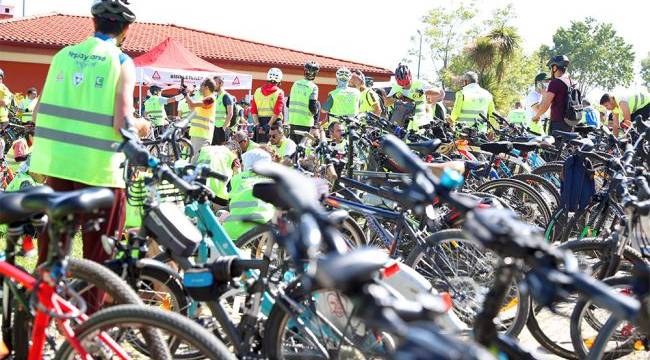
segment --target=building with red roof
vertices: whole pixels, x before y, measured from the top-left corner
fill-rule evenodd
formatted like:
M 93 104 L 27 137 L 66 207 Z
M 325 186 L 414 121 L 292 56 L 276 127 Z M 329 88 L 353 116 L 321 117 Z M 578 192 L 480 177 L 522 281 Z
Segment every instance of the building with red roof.
M 285 73 L 281 87 L 288 93 L 293 82 L 303 78 L 303 63 L 312 60 L 321 64 L 321 72 L 316 81 L 320 88 L 321 101 L 325 100 L 328 92 L 335 88 L 335 70 L 343 66 L 353 69 L 358 69 L 379 81 L 386 81 L 391 77 L 391 71 L 387 69 L 360 63 L 231 37 L 176 25 L 137 22 L 132 25 L 122 49 L 133 58 L 148 51 L 170 36 L 201 58 L 213 64 L 231 71 L 253 75 L 253 89 L 264 83 L 268 67 L 278 67 Z M 23 92 L 30 87 L 42 88 L 52 57 L 59 50 L 68 45 L 78 43 L 93 33 L 92 21 L 90 17 L 52 13 L 43 15 L 0 20 L 0 66 L 6 73 L 5 84 L 15 92 Z M 245 94 L 234 93 L 239 98 Z

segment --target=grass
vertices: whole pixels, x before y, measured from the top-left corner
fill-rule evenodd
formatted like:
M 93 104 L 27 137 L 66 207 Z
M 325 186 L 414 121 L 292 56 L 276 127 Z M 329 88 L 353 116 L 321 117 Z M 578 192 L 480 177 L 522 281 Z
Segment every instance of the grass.
M 36 239 L 34 239 L 35 251 L 33 256 L 25 257 L 27 256 L 16 256 L 16 264 L 31 273 L 35 268 L 38 257 L 37 247 L 38 247 Z M 81 233 L 77 233 L 73 239 L 73 244 L 71 252 L 71 257 L 76 258 L 83 258 Z M 5 233 L 0 233 L 0 247 L 4 254 L 4 250 L 6 247 L 6 240 Z

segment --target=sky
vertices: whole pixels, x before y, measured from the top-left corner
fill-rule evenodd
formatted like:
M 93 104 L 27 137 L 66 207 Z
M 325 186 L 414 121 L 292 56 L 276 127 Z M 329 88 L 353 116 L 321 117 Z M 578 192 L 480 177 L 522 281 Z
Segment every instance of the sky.
M 421 20 L 429 9 L 443 5 L 451 6 L 460 0 L 400 0 L 396 1 L 376 0 L 328 0 L 320 2 L 300 0 L 249 0 L 245 1 L 199 0 L 130 0 L 140 21 L 177 24 L 232 36 L 365 63 L 393 69 L 414 44 L 411 40 L 423 26 Z M 620 35 L 633 44 L 637 59 L 636 71 L 640 60 L 650 52 L 646 26 L 650 12 L 650 0 L 620 0 L 616 2 L 601 0 L 568 0 L 556 2 L 563 9 L 551 12 L 551 5 L 541 1 L 527 0 L 478 0 L 479 18 L 488 18 L 494 9 L 512 3 L 518 16 L 514 21 L 522 36 L 524 48 L 529 54 L 543 44 L 552 45 L 552 36 L 559 26 L 569 26 L 571 20 L 580 20 L 590 16 L 602 21 L 612 22 Z M 74 14 L 88 15 L 92 0 L 24 0 L 27 16 L 53 11 Z M 16 5 L 16 15 L 22 14 L 23 0 L 0 0 L 2 4 Z M 432 78 L 433 66 L 429 61 L 424 61 L 422 72 Z

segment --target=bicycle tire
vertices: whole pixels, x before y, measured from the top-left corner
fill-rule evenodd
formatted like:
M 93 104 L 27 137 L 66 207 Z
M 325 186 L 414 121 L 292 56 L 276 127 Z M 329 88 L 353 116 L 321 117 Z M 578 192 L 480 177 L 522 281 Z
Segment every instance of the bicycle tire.
M 505 192 L 513 190 L 518 191 L 523 195 L 527 197 L 524 202 L 525 206 L 535 205 L 538 210 L 538 214 L 530 214 L 528 219 L 524 216 L 521 216 L 525 219 L 530 220 L 530 223 L 536 224 L 542 228 L 545 228 L 551 218 L 551 211 L 541 195 L 532 187 L 519 180 L 509 179 L 497 179 L 486 182 L 476 189 L 477 192 L 493 193 L 500 198 L 505 198 L 501 195 Z M 519 209 L 513 204 L 508 204 L 516 211 Z M 542 216 L 539 218 L 535 215 Z
M 560 188 L 559 185 L 561 181 L 563 172 L 563 163 L 555 162 L 547 163 L 532 170 L 532 174 L 540 176 L 546 179 L 555 187 L 558 189 Z M 556 179 L 556 181 L 550 181 L 548 177 Z
M 590 303 L 592 303 L 587 299 L 581 298 L 576 305 L 571 315 L 571 328 L 570 326 L 571 341 L 576 354 L 578 358 L 583 359 L 587 358 L 589 351 L 584 344 L 581 327 L 582 319 L 585 315 Z M 631 345 L 618 350 L 618 348 L 613 351 L 605 351 L 602 355 L 602 360 L 613 360 L 627 355 L 635 351 Z M 603 280 L 604 283 L 611 287 L 615 287 L 621 285 L 628 285 L 631 289 L 634 279 L 630 276 L 625 276 L 623 277 L 614 277 Z M 613 334 L 609 334 L 610 338 Z
M 173 312 L 167 312 L 154 308 L 135 305 L 119 305 L 100 311 L 83 323 L 75 331 L 76 337 L 84 346 L 93 340 L 99 331 L 104 331 L 119 326 L 132 324 L 138 327 L 153 330 L 163 330 L 175 338 L 180 339 L 194 347 L 206 358 L 215 360 L 228 359 L 235 359 L 225 346 L 212 334 L 191 320 Z M 57 352 L 55 359 L 61 360 L 74 358 L 75 352 L 67 341 Z M 156 359 L 165 358 L 171 358 L 167 352 L 163 357 L 152 357 Z
M 559 345 L 544 332 L 537 318 L 537 309 L 533 307 L 528 317 L 526 325 L 533 338 L 543 347 L 555 355 L 568 359 L 578 359 L 573 348 L 568 349 Z M 568 242 L 563 244 L 560 248 L 572 251 L 576 256 L 581 252 L 597 252 L 604 253 L 608 252 L 611 244 L 606 241 L 587 239 L 582 239 Z M 631 263 L 642 261 L 642 255 L 629 246 L 624 249 L 623 255 L 623 259 Z M 597 279 L 601 279 L 606 275 L 603 273 L 592 272 Z M 603 262 L 600 266 L 606 266 L 607 262 Z
M 550 211 L 554 211 L 560 203 L 560 193 L 558 189 L 549 181 L 541 176 L 533 174 L 519 174 L 512 177 L 511 179 L 520 180 L 536 189 L 537 191 L 546 195 L 553 203 L 553 207 L 549 206 Z
M 468 239 L 463 230 L 457 229 L 449 229 L 436 232 L 425 239 L 425 243 L 419 245 L 412 250 L 405 262 L 423 276 L 428 279 L 433 278 L 429 274 L 423 273 L 418 267 L 418 262 L 422 261 L 425 255 L 429 254 L 431 249 L 434 249 L 445 242 L 466 242 L 488 257 L 498 259 L 498 255 L 488 253 L 486 249 L 477 242 L 473 240 Z M 505 329 L 504 333 L 510 336 L 517 336 L 525 326 L 530 308 L 530 298 L 523 295 L 521 291 L 518 291 L 517 300 L 513 297 L 509 301 L 507 307 L 512 308 L 512 302 L 516 300 L 516 313 Z M 466 319 L 469 306 L 460 305 L 452 307 L 459 317 L 470 327 L 474 324 L 474 319 Z M 443 279 L 442 283 L 436 283 L 432 282 L 432 286 L 439 292 L 448 292 L 454 299 L 454 294 L 447 289 L 445 283 L 447 279 Z M 468 265 L 475 269 L 479 262 L 477 261 Z M 459 300 L 455 298 L 454 305 L 459 304 Z M 434 274 L 438 280 L 441 274 Z M 479 309 L 476 309 L 474 316 L 479 313 Z M 461 273 L 460 271 L 454 271 L 455 275 Z M 488 290 L 490 285 L 484 284 Z M 464 299 L 468 294 L 462 294 Z M 462 248 L 457 246 L 456 249 Z M 493 270 L 490 274 L 494 274 Z

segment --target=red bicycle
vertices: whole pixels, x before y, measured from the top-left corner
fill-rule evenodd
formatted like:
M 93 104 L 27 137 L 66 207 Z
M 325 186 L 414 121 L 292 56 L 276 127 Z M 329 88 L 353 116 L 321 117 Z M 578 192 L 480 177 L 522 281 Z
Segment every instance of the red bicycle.
M 120 342 L 129 342 L 136 338 L 145 344 L 151 357 L 157 359 L 171 359 L 173 355 L 168 340 L 173 338 L 176 349 L 181 342 L 198 350 L 207 358 L 224 359 L 231 356 L 223 345 L 211 334 L 187 318 L 144 306 L 136 293 L 118 276 L 99 264 L 85 260 L 68 259 L 71 242 L 79 224 L 79 214 L 99 214 L 102 209 L 110 208 L 113 204 L 113 192 L 107 189 L 91 188 L 73 192 L 57 193 L 46 187 L 37 187 L 26 191 L 0 194 L 0 223 L 9 225 L 4 261 L 0 261 L 0 273 L 3 283 L 3 316 L 2 335 L 8 351 L 17 359 L 41 360 L 49 346 L 53 352 L 58 347 L 56 358 L 78 358 L 85 359 L 104 358 L 131 359 L 129 352 L 134 352 L 133 347 L 125 346 Z M 49 241 L 47 261 L 36 269 L 33 276 L 15 265 L 15 258 L 26 244 L 21 240 L 29 226 L 42 227 L 47 221 L 49 237 L 60 241 Z M 86 303 L 75 284 L 85 284 L 108 293 L 114 303 L 132 304 L 115 306 L 101 311 L 90 317 L 85 313 Z M 66 281 L 71 274 L 77 281 Z M 56 325 L 52 332 L 51 322 Z M 93 223 L 101 221 L 100 216 Z

